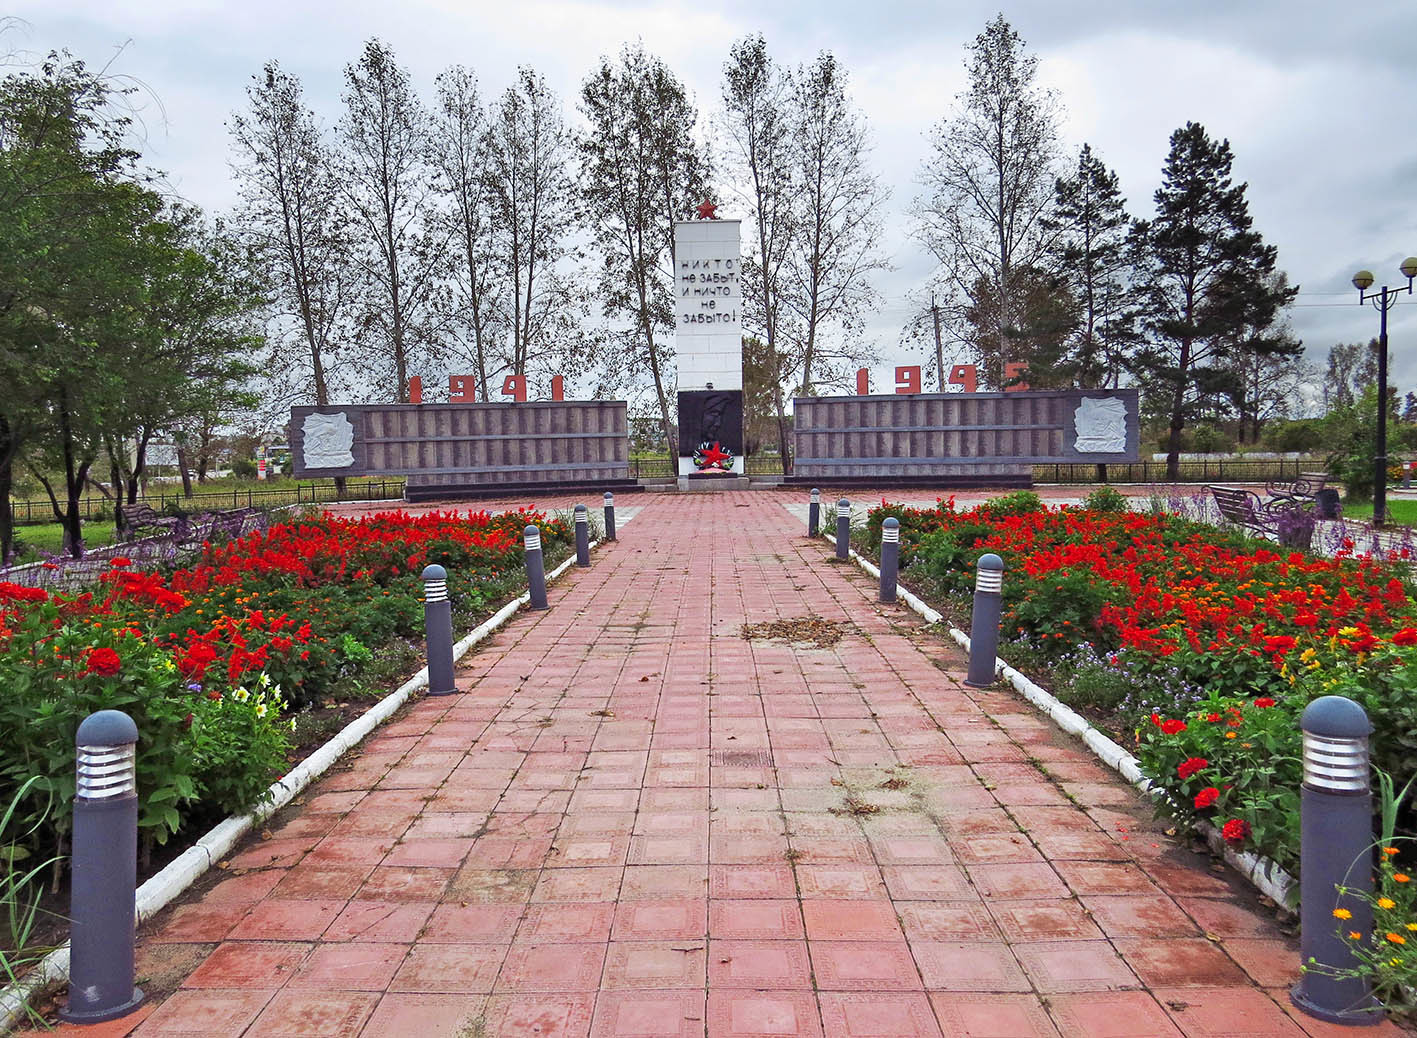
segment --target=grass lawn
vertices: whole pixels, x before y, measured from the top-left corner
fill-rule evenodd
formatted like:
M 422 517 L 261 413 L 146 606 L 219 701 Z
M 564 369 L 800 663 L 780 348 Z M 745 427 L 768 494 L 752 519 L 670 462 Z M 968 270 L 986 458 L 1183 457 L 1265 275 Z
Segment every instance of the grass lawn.
M 24 548 L 40 549 L 50 554 L 58 554 L 62 545 L 62 526 L 57 523 L 26 525 L 14 527 L 16 536 Z M 114 537 L 114 527 L 110 521 L 83 523 L 83 534 L 86 547 L 94 548 L 112 544 Z
M 1387 519 L 1389 524 L 1396 525 L 1417 526 L 1417 500 L 1389 498 L 1386 503 Z M 1373 506 L 1371 502 L 1358 503 L 1345 501 L 1343 505 L 1342 514 L 1345 519 L 1370 520 L 1373 514 Z

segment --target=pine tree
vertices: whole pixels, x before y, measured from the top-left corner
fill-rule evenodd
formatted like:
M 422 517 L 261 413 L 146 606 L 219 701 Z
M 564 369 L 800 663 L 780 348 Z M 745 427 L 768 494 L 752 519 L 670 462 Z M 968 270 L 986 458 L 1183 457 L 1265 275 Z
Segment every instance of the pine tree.
M 1130 221 L 1116 175 L 1084 143 L 1074 174 L 1056 181 L 1054 211 L 1044 224 L 1059 236 L 1055 245 L 1059 277 L 1070 293 L 1076 307 L 1077 324 L 1064 341 L 1053 372 L 1063 383 L 1082 388 L 1117 388 L 1136 340 L 1135 317 L 1129 283 L 1130 263 L 1125 250 Z
M 1243 183 L 1234 185 L 1231 176 L 1233 157 L 1228 141 L 1214 142 L 1199 123 L 1189 123 L 1172 133 L 1170 150 L 1163 172 L 1163 184 L 1155 193 L 1156 217 L 1135 224 L 1128 243 L 1148 305 L 1143 324 L 1151 339 L 1142 357 L 1145 387 L 1154 406 L 1169 418 L 1167 474 L 1172 481 L 1178 477 L 1181 434 L 1207 396 L 1222 394 L 1234 386 L 1233 348 L 1244 328 L 1269 328 L 1298 289 L 1273 283 L 1278 251 L 1253 230 Z

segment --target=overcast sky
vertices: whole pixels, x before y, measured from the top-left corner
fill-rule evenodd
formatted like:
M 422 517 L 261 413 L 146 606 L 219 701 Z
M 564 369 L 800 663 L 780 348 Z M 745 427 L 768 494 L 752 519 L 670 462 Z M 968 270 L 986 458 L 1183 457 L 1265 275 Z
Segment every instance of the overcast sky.
M 133 76 L 153 92 L 145 110 L 146 156 L 188 200 L 218 212 L 233 202 L 225 121 L 243 102 L 249 79 L 272 57 L 303 80 L 308 100 L 331 126 L 338 117 L 342 70 L 371 35 L 385 39 L 412 73 L 422 97 L 432 100 L 434 75 L 455 62 L 474 68 L 488 97 L 509 85 L 517 64 L 531 64 L 560 94 L 573 121 L 578 84 L 597 60 L 638 37 L 685 81 L 705 117 L 718 108 L 722 65 L 734 40 L 762 31 L 776 60 L 796 65 L 829 48 L 844 65 L 875 137 L 875 168 L 892 193 L 883 246 L 896 269 L 878 280 L 885 306 L 871 328 L 891 362 L 906 362 L 893 345 L 908 308 L 905 293 L 924 282 L 931 262 L 908 237 L 906 216 L 931 125 L 947 114 L 964 81 L 965 48 L 1001 8 L 995 3 L 798 2 L 622 3 L 573 0 L 340 0 L 170 0 L 12 0 L 9 12 L 29 23 L 8 42 L 35 54 L 62 47 L 98 66 L 126 44 L 112 71 Z M 1409 0 L 1350 5 L 1324 0 L 1191 0 L 1185 3 L 1022 0 L 1002 10 L 1040 60 L 1040 79 L 1058 91 L 1064 111 L 1063 138 L 1070 153 L 1086 141 L 1118 173 L 1133 216 L 1149 216 L 1172 130 L 1193 119 L 1233 145 L 1236 179 L 1246 181 L 1255 226 L 1279 251 L 1279 264 L 1302 289 L 1291 319 L 1313 362 L 1321 364 L 1331 344 L 1376 336 L 1378 314 L 1360 308 L 1349 278 L 1360 266 L 1374 270 L 1380 284 L 1406 284 L 1396 267 L 1417 248 L 1417 7 Z M 1389 323 L 1395 385 L 1417 388 L 1417 297 L 1405 296 Z M 891 376 L 883 369 L 873 377 L 879 392 Z

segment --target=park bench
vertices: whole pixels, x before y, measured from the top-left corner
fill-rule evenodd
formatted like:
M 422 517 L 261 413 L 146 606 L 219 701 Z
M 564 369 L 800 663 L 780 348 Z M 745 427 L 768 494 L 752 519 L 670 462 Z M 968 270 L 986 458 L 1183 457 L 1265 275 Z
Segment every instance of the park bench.
M 146 504 L 122 504 L 118 506 L 122 519 L 122 524 L 131 538 L 141 530 L 156 529 L 168 533 L 180 532 L 181 527 L 185 526 L 185 522 L 180 518 L 161 514 Z
M 1266 493 L 1270 495 L 1272 504 L 1276 501 L 1281 501 L 1291 505 L 1312 506 L 1316 503 L 1318 493 L 1325 488 L 1328 477 L 1327 473 L 1305 472 L 1291 482 L 1270 482 L 1266 484 Z
M 1255 492 L 1241 488 L 1212 485 L 1208 487 L 1224 520 L 1261 536 L 1278 538 L 1277 508 L 1292 507 L 1295 502 L 1285 499 L 1264 501 Z

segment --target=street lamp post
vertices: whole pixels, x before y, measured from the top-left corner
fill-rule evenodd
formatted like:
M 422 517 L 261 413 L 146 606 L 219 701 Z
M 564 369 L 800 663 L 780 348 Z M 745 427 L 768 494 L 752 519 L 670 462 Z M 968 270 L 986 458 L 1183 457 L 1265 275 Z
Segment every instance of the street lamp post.
M 1387 313 L 1396 304 L 1399 293 L 1413 293 L 1413 281 L 1417 276 L 1417 257 L 1409 257 L 1400 265 L 1400 271 L 1407 279 L 1407 287 L 1395 289 L 1384 286 L 1377 292 L 1368 292 L 1376 279 L 1371 271 L 1361 270 L 1353 276 L 1352 283 L 1360 291 L 1360 303 L 1370 302 L 1380 312 L 1380 330 L 1378 356 L 1378 420 L 1376 444 L 1373 525 L 1378 528 L 1384 525 L 1386 517 L 1388 390 L 1387 383 Z

